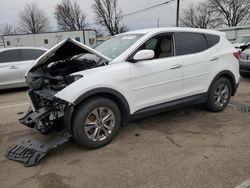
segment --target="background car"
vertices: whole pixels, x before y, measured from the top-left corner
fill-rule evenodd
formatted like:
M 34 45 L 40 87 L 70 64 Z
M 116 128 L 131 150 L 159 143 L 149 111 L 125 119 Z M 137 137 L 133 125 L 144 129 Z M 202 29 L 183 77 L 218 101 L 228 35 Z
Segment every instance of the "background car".
M 6 89 L 11 88 L 22 87 L 26 86 L 25 79 L 25 74 L 27 71 L 32 65 L 37 58 L 47 51 L 48 50 L 43 48 L 27 47 L 17 47 L 15 48 L 6 48 L 0 49 L 0 89 Z
M 235 48 L 239 50 L 239 51 L 243 51 L 248 48 L 249 48 L 250 44 L 250 35 L 241 35 L 243 36 L 239 36 L 233 43 Z
M 240 56 L 240 73 L 242 77 L 249 77 L 250 75 L 250 49 L 246 49 L 248 50 L 243 51 Z

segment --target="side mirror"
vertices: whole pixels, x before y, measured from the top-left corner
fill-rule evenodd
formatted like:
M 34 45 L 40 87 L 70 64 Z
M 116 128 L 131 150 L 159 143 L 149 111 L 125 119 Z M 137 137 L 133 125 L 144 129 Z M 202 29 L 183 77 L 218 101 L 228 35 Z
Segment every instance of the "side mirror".
M 133 60 L 138 61 L 144 60 L 148 60 L 154 58 L 155 54 L 153 50 L 141 50 L 139 51 L 134 55 Z

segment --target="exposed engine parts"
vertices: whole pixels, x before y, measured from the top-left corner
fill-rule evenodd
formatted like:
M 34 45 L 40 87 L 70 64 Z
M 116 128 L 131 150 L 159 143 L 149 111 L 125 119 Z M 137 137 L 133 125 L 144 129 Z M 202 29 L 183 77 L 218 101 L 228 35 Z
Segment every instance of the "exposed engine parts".
M 34 70 L 28 73 L 26 80 L 30 88 L 31 88 L 28 93 L 31 105 L 31 110 L 22 118 L 20 120 L 21 123 L 31 128 L 35 128 L 37 130 L 42 134 L 45 134 L 57 131 L 61 131 L 64 127 L 63 126 L 63 120 L 65 109 L 68 104 L 54 97 L 56 93 L 82 77 L 81 75 L 72 75 L 72 73 L 105 65 L 100 58 L 95 55 L 91 54 L 79 54 L 73 56 L 66 59 L 60 60 L 41 66 Z

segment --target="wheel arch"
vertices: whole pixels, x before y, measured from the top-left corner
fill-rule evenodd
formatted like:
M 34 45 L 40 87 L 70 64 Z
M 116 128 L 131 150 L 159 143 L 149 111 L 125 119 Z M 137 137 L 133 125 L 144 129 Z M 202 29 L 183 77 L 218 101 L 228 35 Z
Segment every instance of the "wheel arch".
M 130 113 L 130 109 L 129 104 L 125 97 L 119 92 L 113 89 L 109 88 L 98 88 L 89 91 L 83 94 L 75 100 L 74 105 L 75 103 L 75 107 L 79 106 L 80 104 L 89 99 L 93 97 L 101 96 L 106 97 L 114 101 L 118 106 L 121 112 L 122 120 L 125 124 L 126 123 L 129 117 Z
M 128 102 L 124 96 L 119 92 L 113 89 L 107 88 L 99 88 L 88 91 L 80 96 L 75 100 L 74 105 L 71 105 L 67 106 L 65 113 L 66 114 L 64 117 L 64 125 L 67 131 L 73 134 L 72 129 L 72 120 L 74 116 L 74 113 L 77 109 L 79 105 L 80 105 L 87 100 L 94 97 L 98 97 L 100 96 L 108 98 L 114 101 L 118 106 L 121 112 L 122 123 L 125 124 L 129 122 L 130 118 L 130 108 Z
M 227 78 L 230 82 L 232 86 L 232 96 L 234 96 L 237 90 L 237 85 L 236 80 L 234 75 L 231 71 L 225 70 L 226 71 L 222 71 L 215 76 L 210 85 L 208 89 L 208 93 L 209 92 L 211 88 L 216 81 L 217 80 L 222 77 L 223 77 Z

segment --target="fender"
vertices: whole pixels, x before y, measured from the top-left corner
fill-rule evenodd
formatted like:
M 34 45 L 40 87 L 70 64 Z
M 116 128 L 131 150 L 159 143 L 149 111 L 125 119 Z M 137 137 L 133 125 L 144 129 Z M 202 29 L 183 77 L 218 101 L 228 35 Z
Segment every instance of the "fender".
M 219 72 L 214 78 L 211 83 L 209 87 L 207 92 L 209 92 L 211 88 L 215 81 L 219 79 L 220 77 L 224 77 L 228 78 L 232 85 L 232 96 L 234 96 L 237 90 L 238 86 L 238 83 L 237 85 L 236 80 L 234 74 L 230 71 L 228 70 L 224 70 L 224 71 Z
M 121 111 L 123 122 L 127 122 L 128 119 L 130 115 L 130 109 L 129 104 L 126 98 L 119 92 L 113 89 L 109 88 L 97 88 L 92 90 L 91 90 L 83 94 L 74 101 L 74 104 L 75 106 L 78 105 L 85 100 L 90 97 L 95 96 L 106 96 L 110 98 L 116 102 L 119 107 Z

